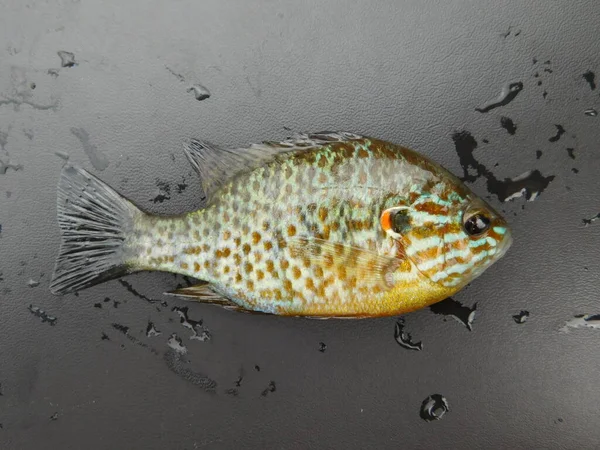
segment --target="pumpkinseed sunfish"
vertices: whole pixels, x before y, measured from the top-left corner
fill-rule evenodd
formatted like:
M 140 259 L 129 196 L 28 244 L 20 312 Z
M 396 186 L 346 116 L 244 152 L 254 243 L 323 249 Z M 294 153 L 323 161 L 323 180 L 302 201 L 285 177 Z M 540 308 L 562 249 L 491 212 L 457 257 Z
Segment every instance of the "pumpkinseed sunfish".
M 52 294 L 72 293 L 134 272 L 152 270 L 182 274 L 202 281 L 198 284 L 171 293 L 236 310 L 295 316 L 355 318 L 397 315 L 423 308 L 456 293 L 503 256 L 512 243 L 510 229 L 503 217 L 444 168 L 414 151 L 392 143 L 347 132 L 326 132 L 293 136 L 281 142 L 266 142 L 241 149 L 225 149 L 193 138 L 184 144 L 185 153 L 200 177 L 207 199 L 205 208 L 171 218 L 147 214 L 88 172 L 71 164 L 63 167 L 58 187 L 58 222 L 62 231 L 62 241 L 51 285 Z

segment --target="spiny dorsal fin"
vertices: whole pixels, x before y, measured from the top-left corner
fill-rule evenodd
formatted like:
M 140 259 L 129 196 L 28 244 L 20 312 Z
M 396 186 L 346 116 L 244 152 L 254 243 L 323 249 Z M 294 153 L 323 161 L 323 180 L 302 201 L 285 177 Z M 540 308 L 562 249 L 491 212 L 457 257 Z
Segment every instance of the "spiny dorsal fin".
M 195 170 L 201 176 L 201 181 L 205 194 L 209 197 L 233 177 L 238 174 L 255 169 L 274 159 L 278 155 L 318 148 L 336 142 L 343 142 L 361 139 L 362 136 L 347 132 L 320 132 L 307 134 L 298 134 L 279 142 L 265 142 L 258 144 L 253 144 L 246 148 L 228 149 L 214 145 L 210 142 L 192 139 L 184 143 L 184 152 Z

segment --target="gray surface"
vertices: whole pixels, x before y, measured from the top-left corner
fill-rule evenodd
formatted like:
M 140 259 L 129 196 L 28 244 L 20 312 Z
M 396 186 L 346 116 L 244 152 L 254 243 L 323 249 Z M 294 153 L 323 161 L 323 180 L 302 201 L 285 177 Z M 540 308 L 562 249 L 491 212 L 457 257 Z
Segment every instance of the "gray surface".
M 593 91 L 581 75 L 587 71 L 600 72 L 599 10 L 595 2 L 440 2 L 262 1 L 25 1 L 0 1 L 0 132 L 7 133 L 0 160 L 24 167 L 0 176 L 0 273 L 0 383 L 0 445 L 2 449 L 370 448 L 596 448 L 600 399 L 598 361 L 599 330 L 558 331 L 576 313 L 598 313 L 600 221 L 584 227 L 581 219 L 598 214 L 600 118 L 583 115 L 588 107 L 600 108 L 599 88 Z M 163 214 L 195 209 L 200 203 L 200 187 L 181 151 L 181 139 L 194 136 L 233 146 L 286 136 L 283 126 L 296 130 L 344 129 L 400 142 L 435 158 L 457 174 L 463 174 L 451 137 L 456 130 L 469 130 L 479 143 L 475 156 L 501 180 L 534 169 L 556 177 L 535 201 L 491 202 L 508 213 L 516 241 L 506 257 L 455 298 L 465 305 L 478 304 L 472 333 L 457 322 L 425 310 L 406 316 L 406 327 L 424 346 L 423 352 L 404 350 L 393 340 L 394 318 L 366 321 L 310 321 L 236 314 L 207 306 L 188 304 L 190 319 L 203 319 L 213 338 L 207 342 L 193 340 L 171 308 L 186 303 L 168 299 L 168 308 L 145 302 L 116 281 L 73 296 L 54 298 L 47 289 L 60 239 L 55 217 L 56 182 L 63 161 L 53 153 L 62 151 L 144 207 Z M 153 299 L 183 280 L 164 274 L 140 274 L 126 279 L 138 291 Z M 451 408 L 441 421 L 427 423 L 418 416 L 422 400 L 435 392 L 445 395 Z M 170 370 L 163 357 L 170 333 L 177 333 L 187 347 L 190 364 L 179 362 L 179 375 Z M 484 114 L 474 110 L 498 95 L 504 82 L 522 81 L 525 89 L 509 104 Z M 184 369 L 205 373 L 219 384 L 210 394 L 185 379 Z M 54 327 L 29 312 L 30 303 L 59 318 Z M 77 65 L 62 68 L 57 51 L 73 52 Z M 499 125 L 504 114 L 518 126 L 514 137 Z M 530 310 L 529 322 L 518 325 L 511 318 L 522 309 Z M 198 102 L 193 84 L 206 87 L 212 96 Z M 568 131 L 555 143 L 549 142 L 557 123 Z M 226 394 L 244 369 L 238 397 Z M 163 334 L 146 338 L 147 321 L 152 321 Z M 112 322 L 130 327 L 129 338 L 111 326 Z M 273 379 L 278 390 L 260 396 Z M 487 195 L 482 177 L 473 189 Z M 570 159 L 565 148 L 574 147 L 576 159 Z M 29 279 L 41 281 L 38 287 L 28 287 Z M 319 341 L 328 344 L 325 353 L 319 352 Z M 180 194 L 176 184 L 189 184 Z M 170 184 L 170 195 L 159 187 Z

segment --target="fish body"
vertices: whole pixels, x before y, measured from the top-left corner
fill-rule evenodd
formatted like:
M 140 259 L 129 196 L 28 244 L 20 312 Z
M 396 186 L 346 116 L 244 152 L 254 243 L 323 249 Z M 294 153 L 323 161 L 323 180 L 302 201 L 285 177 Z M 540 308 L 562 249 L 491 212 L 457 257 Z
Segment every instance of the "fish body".
M 205 208 L 175 217 L 154 216 L 145 213 L 84 170 L 65 166 L 59 185 L 59 219 L 64 235 L 51 289 L 58 294 L 79 290 L 109 279 L 142 270 L 166 271 L 198 278 L 203 283 L 174 293 L 240 310 L 284 315 L 322 317 L 371 317 L 395 315 L 417 310 L 454 294 L 501 257 L 512 244 L 511 232 L 505 220 L 447 170 L 412 150 L 374 138 L 342 132 L 300 135 L 278 143 L 264 143 L 237 150 L 223 149 L 193 139 L 185 147 L 187 157 L 199 173 L 208 198 Z

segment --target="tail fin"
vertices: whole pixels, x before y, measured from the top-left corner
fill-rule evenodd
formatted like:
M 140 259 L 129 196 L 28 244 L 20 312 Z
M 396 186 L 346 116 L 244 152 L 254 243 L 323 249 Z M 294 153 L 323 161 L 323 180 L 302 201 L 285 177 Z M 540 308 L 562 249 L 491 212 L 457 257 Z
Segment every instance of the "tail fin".
M 58 222 L 62 231 L 62 241 L 50 288 L 52 294 L 61 295 L 78 291 L 121 276 L 130 273 L 126 260 L 124 245 L 125 240 L 132 231 L 135 217 L 143 212 L 103 182 L 83 169 L 72 165 L 66 165 L 62 170 L 58 187 L 57 214 Z

